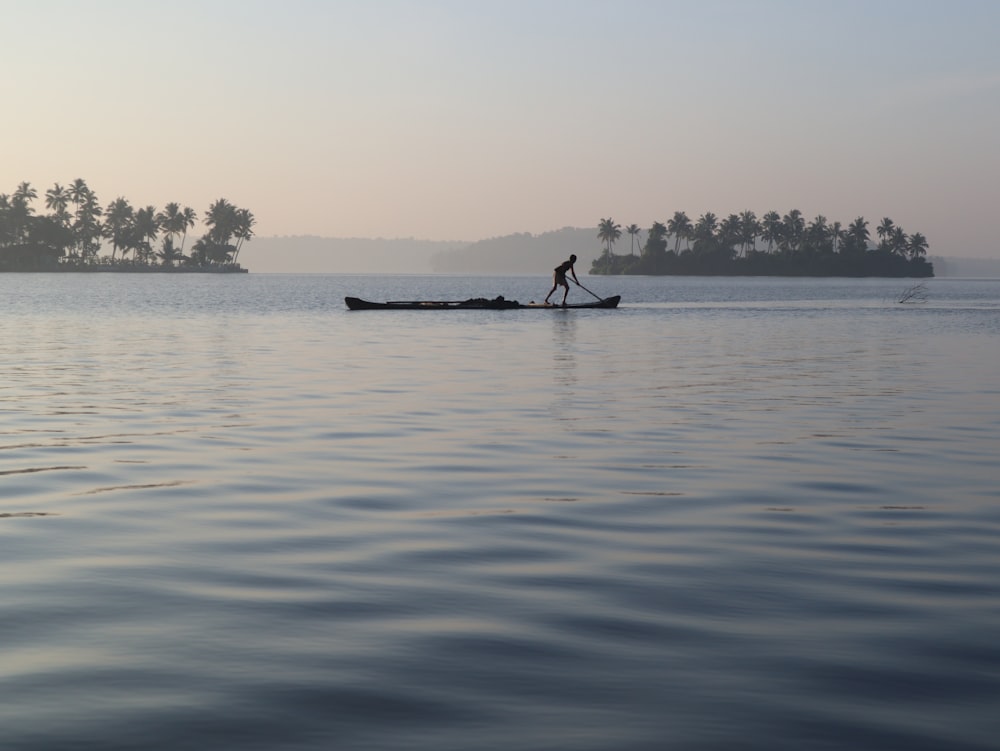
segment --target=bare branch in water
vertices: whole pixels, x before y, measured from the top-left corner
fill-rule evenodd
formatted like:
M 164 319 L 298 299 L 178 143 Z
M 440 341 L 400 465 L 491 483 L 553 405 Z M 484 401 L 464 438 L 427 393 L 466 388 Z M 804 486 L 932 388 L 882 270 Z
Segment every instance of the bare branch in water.
M 928 296 L 926 287 L 926 283 L 922 282 L 905 289 L 898 300 L 898 303 L 904 304 L 909 303 L 923 303 L 927 301 Z

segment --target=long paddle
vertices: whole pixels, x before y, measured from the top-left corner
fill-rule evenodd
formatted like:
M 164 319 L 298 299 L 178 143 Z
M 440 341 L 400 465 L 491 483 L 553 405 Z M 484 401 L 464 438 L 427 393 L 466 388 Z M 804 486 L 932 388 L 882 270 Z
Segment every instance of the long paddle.
M 593 296 L 599 301 L 603 301 L 603 298 L 601 298 L 586 287 L 577 281 L 576 284 L 580 287 L 582 288 Z

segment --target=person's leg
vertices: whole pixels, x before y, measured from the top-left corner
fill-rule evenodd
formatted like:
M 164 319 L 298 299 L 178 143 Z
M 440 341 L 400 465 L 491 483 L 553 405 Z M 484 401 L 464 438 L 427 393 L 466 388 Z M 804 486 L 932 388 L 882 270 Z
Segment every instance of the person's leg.
M 564 283 L 557 271 L 553 277 L 553 286 L 549 293 L 545 296 L 545 303 L 547 304 L 551 295 L 555 292 L 559 285 Z

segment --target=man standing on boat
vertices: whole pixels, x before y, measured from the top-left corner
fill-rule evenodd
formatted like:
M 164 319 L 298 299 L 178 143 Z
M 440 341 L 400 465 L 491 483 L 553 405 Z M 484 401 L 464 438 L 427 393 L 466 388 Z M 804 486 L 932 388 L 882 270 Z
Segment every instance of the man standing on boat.
M 549 304 L 549 298 L 556 290 L 560 286 L 564 286 L 564 295 L 562 305 L 565 307 L 569 289 L 566 273 L 570 273 L 575 283 L 579 286 L 579 282 L 575 273 L 574 265 L 577 258 L 575 254 L 571 254 L 568 260 L 557 266 L 554 270 L 554 283 L 552 288 L 545 298 L 545 304 Z

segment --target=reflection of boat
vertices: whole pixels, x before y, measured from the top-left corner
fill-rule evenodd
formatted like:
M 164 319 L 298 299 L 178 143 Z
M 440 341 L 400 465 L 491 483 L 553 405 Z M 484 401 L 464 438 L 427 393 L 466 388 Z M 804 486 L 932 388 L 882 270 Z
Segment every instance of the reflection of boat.
M 495 310 L 518 309 L 546 309 L 553 310 L 576 309 L 616 308 L 621 299 L 618 295 L 590 302 L 562 305 L 533 303 L 523 304 L 513 300 L 507 300 L 500 296 L 494 299 L 474 298 L 461 301 L 402 301 L 372 302 L 354 297 L 345 297 L 345 303 L 350 310 Z

